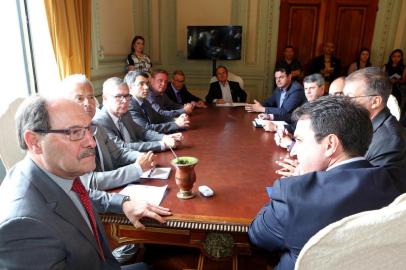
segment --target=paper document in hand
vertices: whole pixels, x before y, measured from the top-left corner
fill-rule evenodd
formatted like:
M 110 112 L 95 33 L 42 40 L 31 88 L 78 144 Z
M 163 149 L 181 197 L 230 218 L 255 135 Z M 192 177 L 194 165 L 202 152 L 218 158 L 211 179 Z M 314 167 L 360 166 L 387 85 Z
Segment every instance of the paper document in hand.
M 236 107 L 245 106 L 249 104 L 247 103 L 239 103 L 236 102 L 232 103 L 228 103 L 220 104 L 216 104 L 216 107 Z
M 285 126 L 288 125 L 285 121 L 270 121 L 276 125 L 278 130 L 280 129 L 281 130 L 285 129 Z
M 170 167 L 156 167 L 144 172 L 141 176 L 141 178 L 156 179 L 168 179 L 171 169 Z M 151 171 L 152 169 L 152 173 Z
M 138 185 L 130 184 L 125 187 L 120 193 L 121 194 L 129 196 L 133 199 L 136 200 L 143 200 L 155 205 L 160 205 L 161 202 L 165 194 L 166 188 L 167 190 L 167 185 L 160 187 L 144 185 Z

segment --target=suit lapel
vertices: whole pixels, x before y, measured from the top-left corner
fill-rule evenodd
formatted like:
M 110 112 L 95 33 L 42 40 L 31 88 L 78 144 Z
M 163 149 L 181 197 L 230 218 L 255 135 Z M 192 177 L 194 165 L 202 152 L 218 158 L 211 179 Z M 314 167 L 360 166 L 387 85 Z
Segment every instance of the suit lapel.
M 27 158 L 25 161 L 27 162 L 28 174 L 31 174 L 33 176 L 28 176 L 29 179 L 36 179 L 32 183 L 43 196 L 44 199 L 52 210 L 64 220 L 69 223 L 79 231 L 92 245 L 97 252 L 98 249 L 97 244 L 93 235 L 90 229 L 77 208 L 67 194 L 47 175 L 40 169 L 37 166 L 31 159 Z

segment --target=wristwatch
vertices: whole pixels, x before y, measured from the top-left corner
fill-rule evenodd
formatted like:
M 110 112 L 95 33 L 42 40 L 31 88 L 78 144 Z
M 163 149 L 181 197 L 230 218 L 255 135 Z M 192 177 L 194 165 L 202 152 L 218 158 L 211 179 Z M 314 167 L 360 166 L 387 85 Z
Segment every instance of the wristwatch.
M 131 197 L 129 196 L 124 196 L 121 204 L 122 206 L 124 203 L 124 202 L 132 200 L 131 199 Z

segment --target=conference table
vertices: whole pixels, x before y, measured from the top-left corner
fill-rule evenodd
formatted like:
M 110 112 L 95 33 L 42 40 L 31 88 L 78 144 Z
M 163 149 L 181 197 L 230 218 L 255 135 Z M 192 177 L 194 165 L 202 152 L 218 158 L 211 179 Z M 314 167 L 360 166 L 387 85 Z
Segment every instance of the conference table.
M 251 254 L 252 250 L 249 242 L 247 233 L 249 225 L 259 211 L 269 200 L 266 187 L 271 186 L 278 177 L 274 172 L 278 167 L 274 162 L 287 154 L 285 150 L 280 148 L 275 145 L 273 133 L 266 132 L 261 128 L 253 128 L 252 121 L 258 114 L 245 112 L 244 107 L 217 107 L 213 106 L 206 109 L 196 109 L 191 116 L 191 128 L 183 132 L 184 140 L 182 145 L 174 150 L 178 156 L 192 156 L 198 158 L 198 163 L 195 167 L 196 181 L 193 190 L 196 194 L 194 198 L 186 200 L 179 199 L 176 195 L 179 190 L 175 182 L 175 168 L 169 163 L 174 157 L 170 151 L 162 152 L 157 154 L 157 163 L 163 167 L 172 167 L 168 180 L 146 180 L 141 183 L 156 186 L 169 185 L 161 205 L 170 209 L 174 214 L 166 219 L 166 223 L 162 224 L 149 220 L 144 220 L 145 230 L 136 230 L 124 215 L 110 214 L 103 214 L 102 218 L 110 243 L 113 248 L 128 242 L 151 243 L 199 248 L 201 252 L 197 269 L 204 269 L 205 260 L 218 260 L 229 258 L 232 262 L 232 269 L 238 269 L 238 256 Z M 197 189 L 201 185 L 208 185 L 214 192 L 214 196 L 207 198 L 202 196 Z

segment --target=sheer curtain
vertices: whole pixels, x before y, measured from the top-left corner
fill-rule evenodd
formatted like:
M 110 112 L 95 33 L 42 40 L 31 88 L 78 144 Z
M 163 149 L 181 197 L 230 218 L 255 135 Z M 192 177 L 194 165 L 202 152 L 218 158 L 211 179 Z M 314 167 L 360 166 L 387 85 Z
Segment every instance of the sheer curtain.
M 90 73 L 91 35 L 91 0 L 71 0 L 67 1 L 51 0 L 44 0 L 49 30 L 59 71 L 59 74 L 62 79 L 69 75 L 76 73 L 86 74 L 87 77 L 90 78 Z

